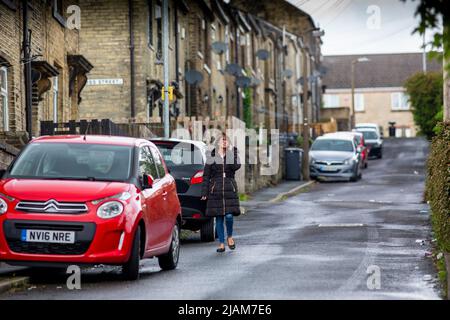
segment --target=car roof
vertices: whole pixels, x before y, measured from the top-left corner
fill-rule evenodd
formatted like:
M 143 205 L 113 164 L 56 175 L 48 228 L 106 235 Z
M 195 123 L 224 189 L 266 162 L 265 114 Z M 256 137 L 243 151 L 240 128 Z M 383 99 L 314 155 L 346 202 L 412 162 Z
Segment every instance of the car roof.
M 355 132 L 345 132 L 341 131 L 343 132 L 338 132 L 328 133 L 323 136 L 345 136 L 354 137 L 356 133 L 357 134 L 359 133 Z
M 151 138 L 150 141 L 155 142 L 165 142 L 184 143 L 192 144 L 194 145 L 201 149 L 205 149 L 206 148 L 206 144 L 205 143 L 201 141 L 184 139 L 168 138 L 163 138 L 159 137 L 161 138 Z
M 373 123 L 359 123 L 354 126 L 356 127 L 370 127 L 379 128 L 379 126 L 377 124 Z
M 360 127 L 362 128 L 358 128 L 356 129 L 360 132 L 364 131 L 367 132 L 373 132 L 378 133 L 377 129 L 373 128 L 364 128 Z
M 346 134 L 327 134 L 317 138 L 316 140 L 344 140 L 353 142 L 354 136 L 353 136 Z
M 99 144 L 111 145 L 130 146 L 138 146 L 144 143 L 149 143 L 149 141 L 145 139 L 115 136 L 93 135 L 59 135 L 55 136 L 43 136 L 33 139 L 30 143 L 37 143 L 35 142 L 44 143 L 76 143 Z

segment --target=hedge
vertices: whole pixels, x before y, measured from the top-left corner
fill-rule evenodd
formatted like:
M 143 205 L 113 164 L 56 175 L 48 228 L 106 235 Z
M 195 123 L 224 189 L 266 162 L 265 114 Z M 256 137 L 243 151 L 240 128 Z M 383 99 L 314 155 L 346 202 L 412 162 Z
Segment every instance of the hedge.
M 440 248 L 446 252 L 450 252 L 450 123 L 443 123 L 439 125 L 438 134 L 433 138 L 429 157 L 427 163 L 427 170 L 428 172 L 426 186 L 426 198 L 430 203 L 433 228 Z

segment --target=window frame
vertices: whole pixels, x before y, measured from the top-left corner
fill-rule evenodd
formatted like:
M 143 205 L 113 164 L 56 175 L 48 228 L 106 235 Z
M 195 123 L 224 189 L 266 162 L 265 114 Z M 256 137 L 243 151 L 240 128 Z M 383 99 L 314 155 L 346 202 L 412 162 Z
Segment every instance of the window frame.
M 6 67 L 0 67 L 0 77 L 4 76 L 4 85 L 3 82 L 1 87 L 0 85 L 0 96 L 2 96 L 3 97 L 2 102 L 3 119 L 2 118 L 3 126 L 3 131 L 9 131 L 9 104 L 8 75 L 8 68 Z
M 406 94 L 404 93 L 406 92 L 392 92 L 391 95 L 391 111 L 409 111 L 412 109 L 411 108 L 410 104 L 408 100 L 409 100 Z M 397 99 L 398 106 L 394 105 L 394 100 L 395 102 L 394 97 L 396 97 L 395 99 Z M 404 101 L 404 99 L 407 99 L 407 101 Z
M 147 7 L 148 5 L 147 12 L 148 19 L 147 24 L 147 39 L 148 45 L 150 48 L 154 48 L 154 21 L 153 21 L 155 16 L 154 13 L 155 13 L 154 2 L 153 0 L 147 0 Z
M 340 106 L 340 96 L 336 94 L 324 94 L 324 108 L 328 109 L 339 108 Z M 332 103 L 329 103 L 335 100 L 330 98 L 336 98 L 337 104 L 338 105 L 336 105 Z
M 364 94 L 360 93 L 356 93 L 355 96 L 355 112 L 365 112 L 365 98 Z M 357 102 L 362 102 L 362 106 L 358 104 L 360 103 Z M 360 98 L 361 100 L 358 99 Z
M 54 19 L 58 21 L 61 26 L 65 28 L 67 27 L 66 18 L 65 20 L 63 9 L 58 7 L 58 1 L 61 1 L 61 5 L 63 5 L 63 0 L 53 0 L 52 7 L 52 14 Z M 61 12 L 58 11 L 61 10 Z
M 163 179 L 167 174 L 167 172 L 166 168 L 164 164 L 164 161 L 161 154 L 158 150 L 157 148 L 151 147 L 150 148 L 151 152 L 154 160 L 155 160 L 155 165 L 158 173 L 159 179 Z M 160 169 L 162 169 L 163 170 L 163 174 L 161 174 Z
M 145 174 L 149 175 L 155 180 L 159 179 L 159 175 L 155 160 L 152 152 L 151 151 L 151 147 L 148 145 L 144 145 L 139 148 L 138 157 L 138 176 L 141 177 Z M 146 149 L 146 153 L 151 156 L 152 163 L 155 171 L 158 176 L 156 176 L 150 172 L 146 172 L 142 170 L 141 161 L 141 155 Z M 147 155 L 147 157 L 147 161 L 149 159 Z

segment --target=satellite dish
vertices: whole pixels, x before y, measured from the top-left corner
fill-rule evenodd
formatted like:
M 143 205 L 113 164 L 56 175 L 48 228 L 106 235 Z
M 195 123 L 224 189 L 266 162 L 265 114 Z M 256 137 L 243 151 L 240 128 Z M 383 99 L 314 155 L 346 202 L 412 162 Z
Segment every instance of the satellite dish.
M 284 70 L 282 74 L 283 76 L 284 77 L 288 79 L 290 79 L 293 75 L 293 71 L 289 69 L 285 69 L 287 70 Z
M 236 82 L 237 86 L 244 88 L 246 88 L 250 86 L 251 84 L 251 78 L 249 77 L 243 76 L 239 76 L 241 77 L 237 77 Z
M 264 49 L 261 49 L 257 51 L 256 55 L 259 59 L 264 61 L 269 59 L 270 54 L 268 53 L 270 52 Z
M 185 78 L 187 82 L 191 85 L 195 85 L 193 86 L 200 84 L 203 80 L 204 78 L 202 73 L 196 70 L 190 70 L 185 73 Z
M 242 67 L 237 64 L 227 64 L 225 70 L 227 73 L 236 77 L 238 77 L 242 75 Z
M 252 77 L 251 80 L 251 86 L 254 86 L 255 87 L 261 84 L 262 80 L 261 82 L 261 79 L 254 77 Z
M 215 42 L 212 44 L 212 48 L 213 52 L 219 55 L 221 55 L 227 51 L 227 44 L 223 42 Z

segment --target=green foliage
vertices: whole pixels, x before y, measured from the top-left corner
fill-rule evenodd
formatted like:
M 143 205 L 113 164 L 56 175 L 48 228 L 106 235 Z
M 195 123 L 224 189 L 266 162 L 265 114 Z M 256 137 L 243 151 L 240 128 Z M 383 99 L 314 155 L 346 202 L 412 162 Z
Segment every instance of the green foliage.
M 438 243 L 440 249 L 446 252 L 450 252 L 450 123 L 441 123 L 441 133 L 432 139 L 431 150 L 427 163 L 427 170 L 428 172 L 426 186 L 426 199 L 429 201 L 432 213 L 432 219 L 433 227 Z
M 425 73 L 420 72 L 412 76 L 406 81 L 405 86 L 410 99 L 410 102 L 414 110 L 412 110 L 415 123 L 420 127 L 420 133 L 430 139 L 434 136 L 434 129 L 438 121 L 437 116 L 442 109 L 443 101 L 443 78 L 441 73 Z
M 444 113 L 443 106 L 442 106 L 440 111 L 435 115 L 435 119 L 438 123 L 436 125 L 433 129 L 433 131 L 435 135 L 439 135 L 442 131 L 443 128 L 441 122 L 442 122 L 444 117 Z
M 244 91 L 245 97 L 243 101 L 243 113 L 244 121 L 246 125 L 246 128 L 253 128 L 253 122 L 252 107 L 252 103 L 253 89 L 251 88 L 245 88 Z
M 445 68 L 450 71 L 450 39 L 449 35 L 450 25 L 450 10 L 448 10 L 448 1 L 444 0 L 419 0 L 415 15 L 418 16 L 420 21 L 418 26 L 414 31 L 414 33 L 418 33 L 422 35 L 427 31 L 433 30 L 433 40 L 429 43 L 435 51 L 443 51 L 444 58 L 449 62 Z M 404 2 L 408 0 L 400 0 Z M 443 23 L 444 28 L 441 27 Z
M 297 138 L 297 143 L 298 147 L 303 148 L 303 136 L 301 135 L 300 134 Z M 310 148 L 313 143 L 314 142 L 313 139 L 310 138 L 309 140 L 309 144 Z

